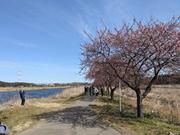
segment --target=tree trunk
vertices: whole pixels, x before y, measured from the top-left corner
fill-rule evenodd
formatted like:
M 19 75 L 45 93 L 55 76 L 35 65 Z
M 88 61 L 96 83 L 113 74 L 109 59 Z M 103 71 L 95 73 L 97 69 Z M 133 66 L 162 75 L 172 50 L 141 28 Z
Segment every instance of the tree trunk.
M 107 93 L 109 96 L 110 91 L 109 93 L 109 86 L 107 86 Z
M 143 116 L 143 110 L 142 97 L 140 90 L 136 90 L 137 106 L 137 116 L 138 118 L 142 118 Z
M 112 89 L 111 92 L 111 101 L 115 100 L 114 99 L 114 91 L 116 90 Z

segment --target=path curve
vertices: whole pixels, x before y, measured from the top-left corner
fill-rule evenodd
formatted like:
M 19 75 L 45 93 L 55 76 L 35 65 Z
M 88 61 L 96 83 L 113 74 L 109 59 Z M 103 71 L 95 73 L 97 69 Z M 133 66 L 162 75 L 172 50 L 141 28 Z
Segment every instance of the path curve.
M 85 96 L 83 100 L 81 100 L 74 103 L 69 107 L 61 111 L 52 112 L 48 113 L 45 113 L 39 116 L 38 117 L 45 120 L 44 122 L 40 122 L 40 123 L 24 131 L 17 135 L 121 135 L 119 132 L 113 129 L 100 121 L 97 117 L 95 113 L 90 109 L 89 105 L 94 99 L 94 97 Z

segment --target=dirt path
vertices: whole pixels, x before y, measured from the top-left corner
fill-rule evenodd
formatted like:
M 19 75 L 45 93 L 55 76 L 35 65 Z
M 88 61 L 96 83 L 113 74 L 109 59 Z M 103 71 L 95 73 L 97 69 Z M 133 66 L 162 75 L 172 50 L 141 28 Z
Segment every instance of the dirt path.
M 60 111 L 48 113 L 43 114 L 39 116 L 42 120 L 40 123 L 25 131 L 17 135 L 120 135 L 120 133 L 108 126 L 103 123 L 99 120 L 94 112 L 89 108 L 89 104 L 95 99 L 92 97 L 87 96 L 83 99 L 74 103 L 70 107 Z

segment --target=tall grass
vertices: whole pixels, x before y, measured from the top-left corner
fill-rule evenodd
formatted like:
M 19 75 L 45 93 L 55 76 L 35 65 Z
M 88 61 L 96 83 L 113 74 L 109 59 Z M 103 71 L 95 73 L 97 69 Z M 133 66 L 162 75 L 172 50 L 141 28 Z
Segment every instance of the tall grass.
M 67 99 L 71 97 L 77 96 L 83 93 L 84 91 L 84 86 L 76 86 L 74 87 L 66 88 L 65 90 L 58 95 L 58 97 Z
M 168 122 L 180 125 L 180 85 L 154 85 L 151 92 L 143 102 L 144 107 L 144 111 L 152 114 L 156 114 L 156 116 L 158 116 L 163 119 L 166 119 Z M 135 93 L 131 90 L 127 88 L 126 89 L 122 89 L 122 95 L 128 104 L 130 104 L 135 107 L 136 105 L 136 98 Z M 118 95 L 118 92 L 117 93 Z

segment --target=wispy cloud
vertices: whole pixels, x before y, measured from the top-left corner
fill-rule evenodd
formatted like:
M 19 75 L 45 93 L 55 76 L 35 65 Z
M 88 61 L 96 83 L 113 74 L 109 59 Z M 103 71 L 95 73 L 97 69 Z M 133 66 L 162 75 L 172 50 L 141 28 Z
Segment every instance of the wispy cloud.
M 128 1 L 123 1 L 123 2 L 119 0 L 113 0 L 113 2 L 109 0 L 105 0 L 102 4 L 103 4 L 103 8 L 104 12 L 103 10 L 104 15 L 102 15 L 106 18 L 104 18 L 107 22 L 109 26 L 112 25 L 110 26 L 115 26 L 120 25 L 125 22 L 131 18 L 133 18 L 134 15 L 132 10 L 131 8 L 131 4 L 133 4 L 128 2 L 130 1 L 126 0 Z M 126 4 L 129 4 L 127 7 Z
M 38 47 L 38 45 L 31 42 L 28 42 L 20 41 L 10 38 L 1 38 L 0 41 L 7 44 L 8 45 L 15 46 L 23 48 L 34 48 Z
M 71 19 L 67 20 L 67 23 L 79 34 L 81 38 L 87 38 L 87 36 L 86 36 L 84 31 L 91 32 L 92 32 L 91 28 L 90 27 L 83 17 L 79 14 L 79 15 L 74 18 L 69 18 Z
M 46 4 L 39 1 L 34 3 L 35 2 L 26 1 L 26 5 L 27 4 L 37 11 L 38 11 L 39 17 L 41 18 L 45 18 L 51 20 L 53 20 L 52 24 L 57 25 L 61 25 L 61 23 L 65 23 L 70 27 L 76 32 L 78 33 L 81 38 L 85 38 L 86 37 L 84 33 L 84 31 L 90 31 L 90 27 L 87 20 L 85 20 L 85 16 L 83 15 L 90 16 L 96 14 L 96 10 L 92 8 L 89 7 L 87 3 L 81 0 L 76 0 L 74 4 L 77 6 L 76 10 L 73 14 L 70 10 L 63 7 L 60 6 L 62 5 L 56 6 L 59 4 L 51 6 Z M 42 31 L 46 31 L 46 29 L 44 26 L 37 23 L 29 23 L 25 21 L 22 21 L 24 24 L 39 30 Z M 46 32 L 46 33 L 54 37 L 59 37 L 59 36 L 56 32 L 50 31 Z
M 0 60 L 0 69 L 6 68 L 7 69 L 13 69 L 17 70 L 15 69 L 22 70 L 28 70 L 26 71 L 32 70 L 42 72 L 51 72 L 58 71 L 71 72 L 74 67 L 74 64 L 73 66 L 67 65 L 61 65 L 52 63 L 38 62 L 39 61 L 33 62 L 19 62 L 15 61 L 3 60 L 4 61 Z M 53 70 L 50 70 L 51 69 Z
M 24 25 L 32 28 L 35 30 L 40 31 L 49 35 L 52 37 L 59 38 L 59 32 L 61 31 L 60 27 L 63 23 L 67 24 L 67 28 L 69 26 L 73 31 L 78 33 L 78 35 L 82 38 L 86 38 L 86 36 L 83 31 L 87 31 L 89 32 L 93 30 L 91 30 L 92 25 L 89 18 L 93 18 L 93 17 L 98 15 L 99 14 L 97 10 L 93 7 L 90 7 L 87 1 L 79 0 L 74 0 L 73 4 L 75 8 L 73 13 L 69 8 L 66 8 L 59 4 L 60 3 L 55 4 L 55 2 L 53 2 L 48 5 L 48 4 L 41 1 L 35 1 L 37 2 L 29 1 L 24 1 L 24 3 L 28 8 L 26 11 L 28 15 L 28 17 L 20 18 L 15 18 L 16 22 L 20 23 Z M 52 25 L 50 26 L 57 26 L 55 30 L 54 27 L 52 28 L 53 30 L 52 31 L 48 30 L 50 29 L 49 26 L 47 30 L 46 25 L 46 23 L 43 23 L 42 20 L 46 21 Z M 33 18 L 38 18 L 35 22 Z M 32 12 L 32 11 L 36 11 L 37 12 Z M 56 30 L 58 29 L 59 31 Z
M 99 13 L 97 9 L 94 7 L 96 6 L 92 7 L 87 3 L 89 1 L 79 0 L 75 0 L 75 1 L 77 4 L 79 8 L 79 10 L 80 8 L 82 12 L 87 16 L 92 16 L 100 14 Z
M 24 42 L 20 42 L 14 41 L 16 42 L 11 42 L 15 45 L 20 47 L 29 48 L 33 48 L 38 46 L 32 43 Z
M 73 13 L 69 13 L 65 19 L 67 23 L 68 24 L 77 32 L 82 39 L 87 38 L 87 36 L 84 31 L 88 32 L 89 33 L 93 33 L 94 29 L 96 28 L 98 23 L 97 22 L 97 17 L 99 20 L 101 19 L 100 14 L 101 14 L 97 9 L 95 5 L 90 5 L 89 1 L 79 0 L 75 0 L 76 5 L 78 13 L 74 15 L 71 14 Z

